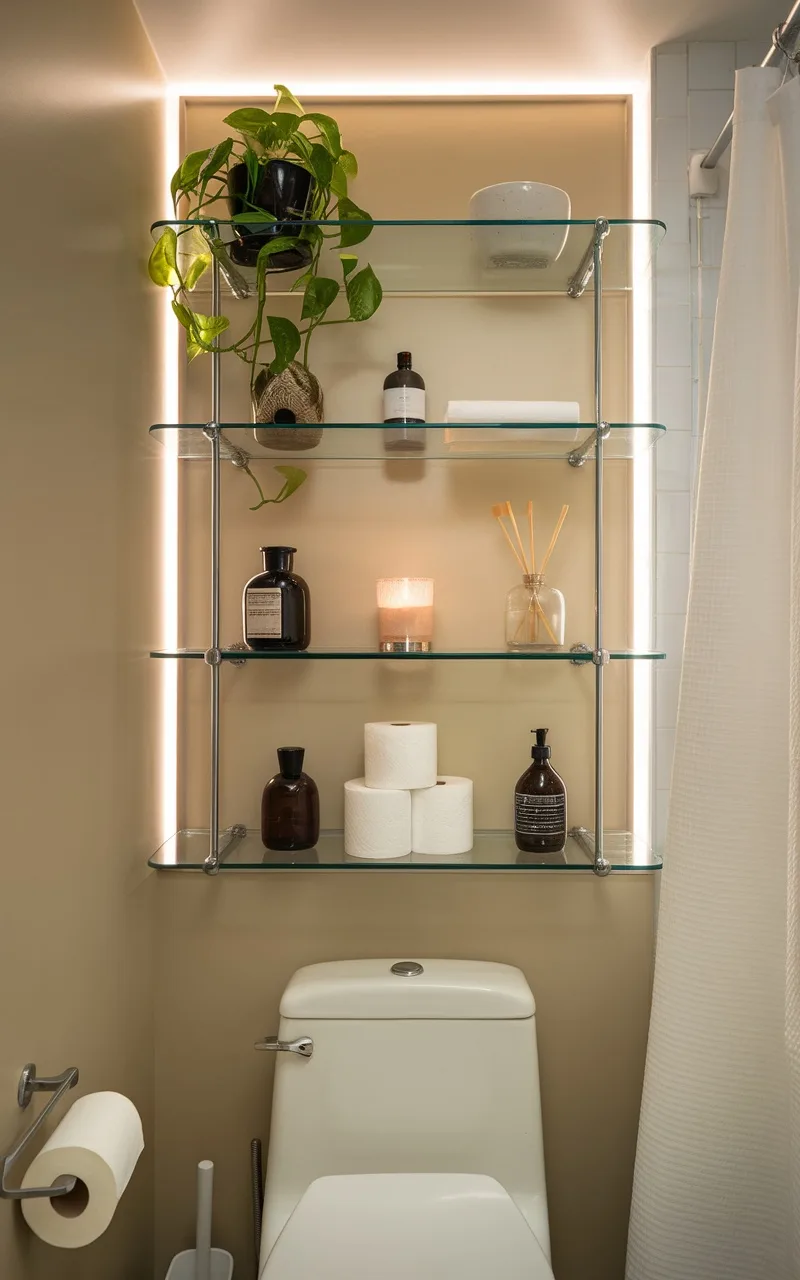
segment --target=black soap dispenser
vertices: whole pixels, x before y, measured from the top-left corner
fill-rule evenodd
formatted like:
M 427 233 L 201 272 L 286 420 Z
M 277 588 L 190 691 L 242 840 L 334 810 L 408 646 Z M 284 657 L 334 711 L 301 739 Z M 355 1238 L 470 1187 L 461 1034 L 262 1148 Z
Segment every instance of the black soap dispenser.
M 303 772 L 304 747 L 282 747 L 277 752 L 280 772 L 267 783 L 262 794 L 261 826 L 263 844 L 270 850 L 289 852 L 311 849 L 316 845 L 319 838 L 320 821 L 318 788 L 313 779 Z
M 565 783 L 550 763 L 551 749 L 546 743 L 547 729 L 535 729 L 536 743 L 531 752 L 533 763 L 517 782 L 515 792 L 515 837 L 517 848 L 526 853 L 551 854 L 562 853 L 566 845 L 567 825 L 567 800 Z

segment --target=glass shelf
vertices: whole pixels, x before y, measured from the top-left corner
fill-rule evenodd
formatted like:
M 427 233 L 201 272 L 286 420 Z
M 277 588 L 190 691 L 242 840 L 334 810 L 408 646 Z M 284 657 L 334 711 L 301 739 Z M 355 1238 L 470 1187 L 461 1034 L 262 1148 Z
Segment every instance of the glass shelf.
M 577 665 L 591 664 L 592 652 L 573 652 L 568 649 L 557 651 L 509 651 L 505 649 L 438 650 L 427 653 L 387 653 L 365 648 L 342 649 L 338 648 L 302 651 L 274 651 L 221 648 L 222 661 L 240 662 L 270 660 L 372 660 L 398 662 L 421 661 L 472 661 L 495 660 L 552 661 L 571 662 Z M 610 661 L 664 660 L 667 654 L 657 651 L 609 650 Z M 206 650 L 196 648 L 182 648 L 173 650 L 154 650 L 149 653 L 151 658 L 203 660 Z
M 386 294 L 484 294 L 523 293 L 565 294 L 594 238 L 594 219 L 579 219 L 569 221 L 375 220 L 370 223 L 330 221 L 318 224 L 330 233 L 345 227 L 372 227 L 367 239 L 345 250 L 356 255 L 362 264 L 370 263 Z M 661 221 L 611 219 L 604 250 L 604 291 L 630 290 L 635 274 L 645 273 L 667 227 Z M 566 245 L 556 260 L 544 268 L 488 265 L 488 253 L 482 243 L 495 227 L 514 228 L 567 229 Z M 204 229 L 210 229 L 227 245 L 234 241 L 234 224 L 228 220 L 191 220 L 156 221 L 150 230 L 156 239 L 168 225 L 178 232 L 179 268 L 199 252 L 207 251 Z M 223 291 L 239 298 L 254 294 L 254 269 L 235 265 L 226 255 L 222 276 Z M 321 273 L 339 279 L 340 236 L 332 233 L 322 253 Z M 288 294 L 299 272 L 270 272 L 268 287 L 272 294 Z M 210 293 L 210 272 L 203 274 L 194 292 L 201 295 Z
M 517 850 L 512 833 L 507 831 L 480 831 L 475 833 L 473 850 L 468 854 L 445 856 L 412 854 L 405 858 L 382 861 L 355 859 L 344 853 L 343 833 L 334 831 L 322 832 L 315 849 L 292 854 L 278 853 L 264 849 L 259 831 L 248 831 L 246 836 L 230 838 L 229 833 L 221 833 L 221 847 L 228 841 L 222 853 L 221 870 L 267 871 L 272 870 L 419 871 L 442 871 L 472 869 L 495 871 L 591 871 L 592 862 L 588 851 L 570 835 L 563 854 L 549 856 L 544 860 Z M 150 867 L 167 870 L 201 870 L 208 851 L 209 831 L 182 830 L 164 844 L 149 860 Z M 652 871 L 661 869 L 661 857 L 650 850 L 645 842 L 625 832 L 606 832 L 604 844 L 604 855 L 615 871 Z M 588 848 L 593 846 L 591 833 L 586 833 Z
M 535 459 L 563 460 L 595 434 L 595 423 L 568 424 L 512 424 L 536 432 L 536 437 L 523 440 L 506 440 L 447 443 L 445 439 L 446 424 L 427 423 L 426 450 L 386 451 L 383 440 L 383 424 L 324 424 L 322 441 L 315 449 L 301 451 L 266 448 L 257 441 L 253 423 L 221 423 L 221 455 L 230 461 L 245 452 L 250 460 L 324 462 L 381 460 L 386 462 L 463 461 Z M 648 451 L 666 434 L 665 426 L 654 423 L 632 424 L 612 423 L 604 445 L 604 458 L 609 459 L 634 459 Z M 178 457 L 185 459 L 210 459 L 212 446 L 205 432 L 207 423 L 192 424 L 158 424 L 150 427 L 150 434 L 166 446 L 177 450 Z M 485 436 L 490 431 L 507 431 L 509 424 L 458 424 L 458 432 Z M 594 456 L 593 445 L 585 455 L 591 460 Z

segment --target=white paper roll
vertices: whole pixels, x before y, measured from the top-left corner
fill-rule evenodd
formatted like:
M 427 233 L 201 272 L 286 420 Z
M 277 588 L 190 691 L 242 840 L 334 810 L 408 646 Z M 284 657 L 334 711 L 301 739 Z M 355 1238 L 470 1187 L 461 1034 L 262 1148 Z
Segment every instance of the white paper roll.
M 22 1181 L 22 1186 L 50 1186 L 58 1178 L 71 1175 L 79 1179 L 76 1189 L 65 1197 L 22 1200 L 22 1210 L 29 1227 L 44 1242 L 61 1248 L 79 1248 L 96 1240 L 108 1227 L 144 1147 L 142 1124 L 135 1106 L 127 1097 L 114 1092 L 100 1092 L 84 1096 L 76 1101 L 30 1165 Z
M 412 849 L 415 853 L 435 855 L 451 855 L 469 852 L 473 846 L 473 784 L 470 779 L 451 776 L 441 776 L 436 786 L 412 792 Z
M 437 778 L 437 725 L 429 722 L 374 722 L 365 724 L 365 785 L 370 788 L 411 790 L 434 786 Z
M 361 859 L 384 860 L 408 856 L 411 851 L 411 793 L 406 790 L 389 789 L 383 790 L 367 787 L 363 778 L 349 781 L 344 784 L 345 793 L 344 844 L 346 854 Z

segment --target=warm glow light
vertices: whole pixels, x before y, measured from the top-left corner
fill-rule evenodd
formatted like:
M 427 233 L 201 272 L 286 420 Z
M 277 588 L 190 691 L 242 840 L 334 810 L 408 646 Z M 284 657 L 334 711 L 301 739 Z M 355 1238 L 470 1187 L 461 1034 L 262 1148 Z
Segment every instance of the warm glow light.
M 635 97 L 642 87 L 632 82 L 547 80 L 525 81 L 447 81 L 439 79 L 434 82 L 413 80 L 393 81 L 382 79 L 378 81 L 295 81 L 291 86 L 292 92 L 302 98 L 336 98 L 363 97 L 383 99 L 400 98 L 496 98 L 505 99 L 517 97 Z M 178 82 L 171 87 L 182 98 L 256 99 L 274 97 L 272 82 L 210 81 Z
M 633 560 L 632 641 L 636 649 L 648 649 L 653 642 L 653 492 L 654 452 L 650 449 L 633 462 Z M 653 671 L 651 662 L 633 662 L 632 728 L 632 831 L 652 845 L 652 765 Z M 652 414 L 652 304 L 649 265 L 649 247 L 644 239 L 637 242 L 634 250 L 632 316 L 633 334 L 632 367 L 633 418 L 635 422 L 649 422 Z M 650 218 L 650 98 L 648 85 L 639 85 L 632 97 L 632 177 L 633 217 Z
M 161 464 L 161 630 L 163 647 L 176 649 L 178 641 L 178 467 L 177 442 L 171 438 L 174 433 L 167 433 Z M 177 735 L 178 713 L 178 662 L 165 660 L 159 664 L 161 672 L 160 817 L 162 841 L 168 839 L 177 828 Z M 162 343 L 162 422 L 176 424 L 179 420 L 179 384 L 178 329 L 170 306 L 171 296 L 168 290 L 162 290 L 164 297 Z M 170 178 L 180 162 L 180 95 L 172 89 L 167 89 L 164 101 L 164 158 L 165 162 L 164 201 L 164 217 L 172 217 L 172 203 L 169 188 Z
M 377 584 L 377 602 L 379 608 L 429 607 L 433 605 L 434 593 L 434 580 L 426 578 L 394 578 L 390 579 L 378 579 Z

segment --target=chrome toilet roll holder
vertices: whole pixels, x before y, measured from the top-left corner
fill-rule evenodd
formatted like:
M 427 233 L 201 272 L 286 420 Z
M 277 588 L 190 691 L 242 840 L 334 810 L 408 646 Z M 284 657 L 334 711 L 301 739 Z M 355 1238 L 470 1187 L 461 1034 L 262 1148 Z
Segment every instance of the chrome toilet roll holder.
M 0 1163 L 0 1198 L 16 1200 L 59 1197 L 69 1194 L 76 1187 L 77 1179 L 72 1176 L 64 1176 L 48 1187 L 9 1188 L 5 1183 L 8 1173 L 37 1133 L 46 1118 L 66 1093 L 79 1082 L 79 1068 L 70 1068 L 59 1075 L 50 1077 L 37 1077 L 35 1064 L 29 1063 L 24 1067 L 18 1084 L 17 1099 L 20 1110 L 26 1110 L 35 1092 L 51 1092 L 53 1095 L 31 1125 Z

